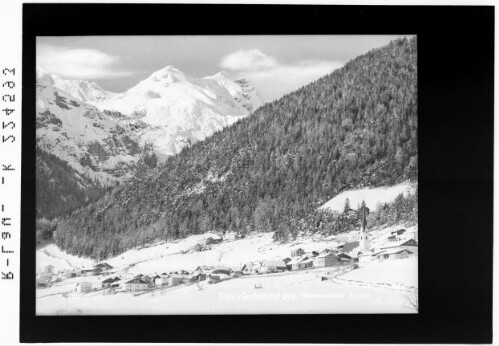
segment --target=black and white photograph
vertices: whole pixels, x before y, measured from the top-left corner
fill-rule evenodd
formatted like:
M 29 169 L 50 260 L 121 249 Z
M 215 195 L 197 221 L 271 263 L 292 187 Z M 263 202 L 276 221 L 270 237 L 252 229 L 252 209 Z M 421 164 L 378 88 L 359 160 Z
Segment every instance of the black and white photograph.
M 418 35 L 181 35 L 173 36 L 36 36 L 36 315 L 58 315 L 365 314 L 418 314 Z
M 495 6 L 483 3 L 438 5 L 399 1 L 370 3 L 277 1 L 268 4 L 257 0 L 180 2 L 157 0 L 146 3 L 69 0 L 65 3 L 21 0 L 0 2 L 0 290 L 0 346 L 23 343 L 68 344 L 116 343 L 223 344 L 497 344 L 492 317 L 499 313 L 499 300 L 493 301 L 493 274 L 499 274 L 492 252 L 499 239 L 493 237 L 494 197 L 494 158 L 499 161 L 499 151 L 494 151 L 495 112 Z

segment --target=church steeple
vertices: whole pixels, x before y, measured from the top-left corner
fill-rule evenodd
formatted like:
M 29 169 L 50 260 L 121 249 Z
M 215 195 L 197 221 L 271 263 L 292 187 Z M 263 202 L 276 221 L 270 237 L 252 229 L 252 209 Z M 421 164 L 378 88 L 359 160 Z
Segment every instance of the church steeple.
M 365 201 L 362 201 L 361 207 L 361 211 L 362 215 L 361 218 L 361 229 L 359 232 L 359 246 L 362 252 L 363 251 L 368 250 L 370 249 L 369 236 L 367 229 L 366 208 Z

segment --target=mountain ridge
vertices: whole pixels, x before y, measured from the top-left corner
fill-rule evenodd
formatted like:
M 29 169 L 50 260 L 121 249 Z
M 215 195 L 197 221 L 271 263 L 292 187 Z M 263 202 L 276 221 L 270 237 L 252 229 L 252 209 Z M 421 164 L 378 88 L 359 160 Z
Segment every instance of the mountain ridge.
M 348 62 L 344 67 L 273 102 L 265 104 L 250 116 L 240 120 L 203 141 L 197 142 L 168 158 L 159 169 L 136 178 L 108 194 L 102 199 L 74 212 L 72 216 L 57 225 L 56 245 L 75 254 L 103 258 L 155 239 L 174 239 L 215 230 L 260 231 L 275 231 L 280 235 L 293 232 L 312 214 L 312 224 L 318 207 L 326 201 L 346 189 L 389 185 L 417 178 L 417 44 L 415 38 L 397 40 L 384 47 L 375 49 Z M 96 241 L 91 245 L 84 241 L 90 237 Z M 77 239 L 77 247 L 69 244 L 73 239 Z
M 173 66 L 169 65 L 155 72 L 124 93 L 113 93 L 105 90 L 95 82 L 80 80 L 66 80 L 37 66 L 37 147 L 44 155 L 38 162 L 39 183 L 41 187 L 40 196 L 51 196 L 61 201 L 66 198 L 56 191 L 74 191 L 68 199 L 74 201 L 86 201 L 95 199 L 99 194 L 92 191 L 101 189 L 102 194 L 107 187 L 122 183 L 144 168 L 153 168 L 167 157 L 248 115 L 252 106 L 258 106 L 258 103 L 243 104 L 250 101 L 242 88 L 236 82 L 228 80 L 229 75 L 221 74 L 216 79 L 225 78 L 223 84 L 209 80 L 191 78 Z M 128 95 L 136 95 L 151 102 L 160 101 L 157 113 L 136 114 L 135 110 L 126 114 L 113 110 L 112 103 Z M 39 208 L 40 216 L 54 216 L 59 214 L 57 210 L 70 211 L 68 207 L 44 197 L 47 208 Z M 206 99 L 190 104 L 180 103 L 174 112 L 164 106 L 189 97 L 194 91 Z M 65 186 L 62 190 L 51 182 L 50 172 L 57 175 L 59 183 Z M 173 83 L 178 92 L 169 100 L 164 98 Z M 63 178 L 59 172 L 73 172 L 74 178 Z M 219 104 L 208 104 L 215 98 Z M 245 88 L 250 92 L 254 91 L 250 85 Z M 92 196 L 84 194 L 87 187 Z M 240 103 L 235 96 L 243 97 Z M 74 207 L 79 203 L 67 203 Z M 56 156 L 59 160 L 52 158 L 48 154 Z M 54 190 L 49 192 L 48 185 Z M 102 107 L 110 103 L 110 107 Z

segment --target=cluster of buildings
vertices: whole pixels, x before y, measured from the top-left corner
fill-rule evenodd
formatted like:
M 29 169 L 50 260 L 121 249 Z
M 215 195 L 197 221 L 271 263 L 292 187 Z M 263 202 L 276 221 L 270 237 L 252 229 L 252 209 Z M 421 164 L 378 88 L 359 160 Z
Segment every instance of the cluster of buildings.
M 74 268 L 62 270 L 55 272 L 55 267 L 52 265 L 48 265 L 42 268 L 40 272 L 37 275 L 37 287 L 43 287 L 50 286 L 52 283 L 67 279 L 78 277 L 83 277 L 105 275 L 109 273 L 113 268 L 112 266 L 107 263 L 100 263 L 91 268 L 84 269 Z
M 238 232 L 226 232 L 223 236 L 223 238 L 218 236 L 210 236 L 201 240 L 195 244 L 192 248 L 190 252 L 195 252 L 202 251 L 211 250 L 211 245 L 219 244 L 223 241 L 233 240 L 240 239 L 245 237 L 244 235 Z M 190 251 L 185 251 L 188 252 Z
M 38 285 L 47 284 L 58 280 L 81 277 L 97 276 L 96 280 L 83 280 L 76 284 L 75 292 L 86 293 L 98 290 L 134 292 L 146 291 L 161 287 L 198 283 L 204 281 L 211 284 L 245 275 L 253 275 L 295 271 L 316 268 L 347 266 L 357 267 L 367 262 L 403 258 L 418 254 L 417 232 L 410 236 L 404 228 L 394 231 L 376 243 L 381 244 L 373 248 L 371 241 L 371 237 L 366 228 L 365 213 L 362 219 L 362 226 L 356 241 L 347 242 L 332 248 L 325 248 L 320 251 L 306 251 L 302 248 L 296 248 L 292 250 L 289 257 L 278 259 L 262 260 L 231 267 L 201 265 L 191 272 L 183 270 L 150 276 L 142 274 L 131 276 L 111 276 L 101 281 L 101 275 L 109 276 L 113 271 L 113 267 L 106 263 L 100 263 L 89 269 L 71 269 L 54 273 L 54 267 L 50 265 L 44 267 L 37 277 Z M 195 244 L 189 251 L 202 251 L 208 249 L 211 245 L 223 242 L 222 238 L 210 236 Z M 239 238 L 238 234 L 234 232 L 234 239 Z
M 365 264 L 377 260 L 398 259 L 407 257 L 418 254 L 418 248 L 417 235 L 416 231 L 412 236 L 404 233 L 408 232 L 404 229 L 392 231 L 388 237 L 379 245 L 374 248 L 371 244 L 371 239 L 366 227 L 367 223 L 365 210 L 364 209 L 361 222 L 361 229 L 358 235 L 358 241 L 341 245 L 343 249 L 346 247 L 351 247 L 357 250 L 358 261 L 359 265 Z

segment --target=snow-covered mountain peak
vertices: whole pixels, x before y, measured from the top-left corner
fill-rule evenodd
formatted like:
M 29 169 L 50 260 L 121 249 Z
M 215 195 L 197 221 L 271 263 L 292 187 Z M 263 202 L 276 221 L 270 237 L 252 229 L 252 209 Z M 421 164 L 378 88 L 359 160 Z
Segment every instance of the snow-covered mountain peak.
M 49 85 L 54 85 L 55 82 L 53 76 L 47 71 L 40 66 L 36 66 L 36 79 L 38 84 Z
M 204 77 L 204 79 L 211 79 L 220 80 L 227 79 L 233 81 L 234 79 L 234 78 L 229 72 L 225 71 L 221 71 L 215 74 L 216 75 Z
M 94 81 L 80 80 L 67 80 L 55 74 L 50 73 L 38 65 L 36 69 L 37 77 L 37 81 L 39 84 L 53 86 L 61 90 L 80 101 L 87 102 L 98 102 L 115 96 L 116 94 L 105 90 Z
M 160 158 L 177 153 L 184 146 L 198 141 L 248 115 L 262 104 L 261 100 L 249 81 L 242 83 L 229 73 L 225 71 L 203 78 L 193 78 L 171 64 L 156 71 L 123 93 L 114 93 L 106 91 L 93 81 L 79 80 L 67 80 L 46 71 L 41 67 L 37 67 L 37 84 L 52 88 L 54 93 L 61 92 L 74 99 L 96 107 L 101 111 L 116 111 L 125 116 L 112 121 L 119 121 L 124 125 L 133 127 L 135 137 L 141 146 L 151 145 Z
M 179 82 L 187 80 L 187 78 L 185 74 L 174 66 L 175 65 L 169 65 L 153 73 L 147 80 L 152 80 L 156 82 L 160 82 L 165 81 L 169 83 L 172 83 Z

